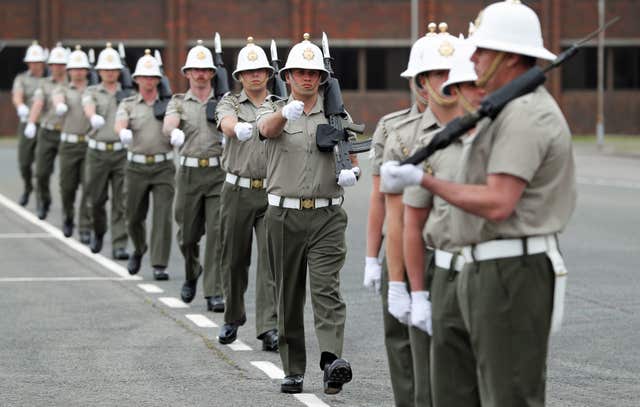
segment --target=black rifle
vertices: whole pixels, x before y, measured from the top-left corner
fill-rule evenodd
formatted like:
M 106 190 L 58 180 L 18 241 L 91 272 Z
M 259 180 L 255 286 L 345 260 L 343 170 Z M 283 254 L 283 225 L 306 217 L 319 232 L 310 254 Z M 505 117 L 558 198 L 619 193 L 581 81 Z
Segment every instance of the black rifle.
M 162 76 L 158 85 L 158 99 L 154 104 L 154 116 L 159 120 L 163 120 L 165 115 L 167 106 L 172 96 L 172 92 L 168 78 L 165 73 L 161 56 L 160 51 L 156 50 L 154 56 L 159 64 L 160 71 Z
M 399 164 L 418 164 L 437 151 L 445 148 L 470 130 L 481 120 L 486 117 L 495 119 L 505 106 L 514 99 L 532 92 L 546 81 L 546 73 L 559 66 L 574 55 L 582 45 L 620 19 L 616 17 L 563 52 L 549 65 L 543 69 L 537 66 L 530 69 L 510 82 L 484 98 L 481 102 L 479 109 L 474 112 L 458 117 L 450 122 L 440 131 L 435 135 L 428 145 L 420 149 L 411 156 Z
M 272 39 L 270 48 L 271 58 L 271 65 L 274 70 L 272 93 L 282 99 L 288 99 L 288 93 L 286 84 L 279 75 L 280 70 L 276 44 Z
M 123 67 L 120 73 L 119 80 L 121 85 L 121 89 L 116 93 L 116 97 L 117 103 L 120 103 L 123 99 L 132 95 L 135 90 L 133 81 L 131 73 L 126 61 L 126 58 L 124 46 L 121 41 L 118 45 L 118 50 L 120 58 L 121 63 Z
M 349 155 L 369 151 L 371 147 L 371 139 L 360 142 L 354 142 L 350 141 L 350 135 L 347 130 L 362 134 L 364 130 L 364 125 L 351 123 L 347 120 L 348 116 L 345 110 L 340 87 L 339 82 L 333 75 L 333 70 L 331 64 L 332 59 L 329 52 L 329 46 L 327 37 L 324 32 L 322 41 L 324 57 L 324 64 L 325 68 L 330 74 L 328 79 L 324 86 L 324 112 L 329 122 L 328 124 L 321 124 L 317 126 L 316 135 L 316 144 L 320 151 L 334 153 L 336 162 L 336 180 L 342 170 L 348 170 L 352 168 L 351 161 Z
M 89 85 L 96 85 L 100 82 L 99 77 L 95 69 L 95 52 L 93 48 L 91 48 L 88 53 L 88 57 L 90 64 L 90 69 L 88 75 L 88 79 Z
M 229 91 L 228 73 L 222 58 L 222 49 L 220 36 L 218 32 L 216 32 L 214 38 L 214 63 L 216 67 L 216 73 L 213 80 L 213 84 L 215 95 L 215 99 L 210 100 L 207 104 L 206 111 L 207 121 L 215 123 L 215 113 L 218 101 Z

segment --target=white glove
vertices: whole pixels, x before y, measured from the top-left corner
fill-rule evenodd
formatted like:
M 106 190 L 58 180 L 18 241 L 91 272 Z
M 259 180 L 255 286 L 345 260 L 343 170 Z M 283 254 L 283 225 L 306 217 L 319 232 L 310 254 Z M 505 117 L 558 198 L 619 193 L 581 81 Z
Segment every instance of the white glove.
M 234 131 L 238 140 L 242 142 L 243 142 L 251 138 L 253 130 L 253 125 L 250 123 L 242 122 L 238 122 L 234 127 Z
M 431 303 L 429 300 L 429 291 L 415 291 L 411 293 L 411 324 L 419 329 L 432 335 L 432 320 Z
M 344 169 L 340 171 L 338 178 L 337 184 L 343 187 L 349 187 L 355 185 L 357 181 L 356 175 L 352 169 L 346 170 L 348 169 Z
M 121 139 L 122 144 L 127 145 L 131 144 L 132 138 L 132 132 L 130 129 L 124 128 L 120 130 L 119 135 L 120 141 Z
M 405 282 L 396 282 L 390 281 L 388 289 L 388 312 L 403 324 L 409 324 L 411 308 L 411 298 L 407 290 Z
M 304 110 L 304 104 L 302 101 L 294 100 L 289 103 L 283 107 L 281 113 L 284 118 L 290 121 L 294 121 L 299 119 L 302 115 Z
M 424 174 L 423 170 L 418 166 L 407 164 L 400 166 L 397 161 L 388 161 L 382 165 L 380 169 L 381 177 L 381 190 L 382 190 L 388 193 L 401 193 L 406 187 L 420 184 Z
M 365 257 L 365 264 L 364 279 L 363 283 L 364 287 L 368 288 L 376 293 L 380 293 L 381 277 L 382 269 L 380 264 L 378 258 L 374 257 Z
M 57 116 L 61 116 L 65 115 L 68 110 L 68 106 L 64 103 L 59 103 L 55 108 L 55 112 Z
M 91 127 L 94 129 L 99 129 L 103 127 L 105 123 L 105 119 L 101 116 L 97 114 L 93 114 L 90 119 Z
M 29 138 L 30 139 L 34 138 L 36 134 L 36 127 L 34 123 L 30 122 L 26 125 L 24 132 L 25 137 Z
M 172 130 L 170 134 L 170 144 L 174 146 L 179 147 L 183 145 L 185 139 L 185 135 L 183 131 L 177 128 L 173 130 Z
M 24 104 L 20 104 L 17 108 L 17 114 L 21 122 L 26 122 L 27 118 L 29 114 L 29 108 L 23 103 Z

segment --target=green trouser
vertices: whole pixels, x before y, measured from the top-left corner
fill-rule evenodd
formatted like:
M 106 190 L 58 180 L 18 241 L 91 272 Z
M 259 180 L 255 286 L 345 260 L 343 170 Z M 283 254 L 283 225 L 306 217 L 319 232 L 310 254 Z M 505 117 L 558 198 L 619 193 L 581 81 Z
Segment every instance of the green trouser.
M 90 148 L 87 152 L 87 182 L 90 208 L 93 224 L 93 230 L 96 236 L 103 236 L 107 230 L 107 215 L 105 206 L 109 198 L 109 183 L 111 186 L 111 228 L 112 250 L 126 248 L 128 239 L 126 227 L 125 210 L 124 170 L 126 165 L 126 151 L 102 151 Z
M 33 175 L 32 166 L 35 160 L 35 151 L 38 137 L 28 138 L 23 134 L 27 123 L 20 122 L 17 129 L 18 147 L 18 162 L 20 173 L 23 179 L 24 187 L 24 192 L 30 194 L 33 190 L 33 185 L 32 181 Z
M 185 270 L 186 280 L 192 281 L 197 280 L 202 271 L 199 261 L 199 242 L 203 235 L 207 234 L 205 249 L 203 285 L 205 298 L 222 294 L 222 284 L 220 268 L 220 195 L 225 174 L 219 167 L 212 167 L 196 168 L 184 166 L 180 166 L 177 175 L 177 188 L 175 210 L 175 218 L 178 226 L 177 237 L 179 246 L 185 260 Z
M 56 130 L 51 130 L 40 127 L 38 131 L 37 139 L 38 139 L 35 152 L 36 156 L 36 175 L 37 185 L 36 189 L 37 199 L 37 205 L 47 207 L 51 204 L 50 178 L 54 170 L 54 164 L 60 143 L 60 131 Z
M 458 278 L 457 294 L 463 319 L 470 336 L 471 351 L 476 357 L 475 372 L 479 390 L 480 402 L 483 407 L 537 407 L 545 405 L 546 366 L 555 277 L 551 264 L 545 253 L 468 263 Z
M 225 312 L 224 317 L 225 323 L 231 323 L 242 320 L 245 313 L 244 295 L 248 285 L 248 276 L 251 258 L 253 232 L 255 229 L 258 251 L 258 257 L 256 271 L 256 292 L 255 296 L 256 334 L 259 339 L 263 333 L 276 328 L 277 323 L 275 279 L 268 264 L 266 249 L 266 235 L 264 221 L 265 212 L 268 206 L 266 190 L 245 188 L 225 182 L 222 188 L 221 203 L 221 268 L 225 300 Z
M 381 295 L 385 345 L 386 349 L 391 382 L 396 407 L 411 407 L 415 405 L 414 367 L 408 326 L 400 322 L 392 315 L 388 312 L 388 269 L 385 255 L 382 264 Z
M 146 219 L 149 208 L 150 195 L 153 195 L 152 226 L 150 240 L 150 258 L 152 267 L 166 268 L 170 254 L 172 235 L 172 212 L 175 187 L 175 166 L 172 160 L 151 164 L 127 162 L 125 174 L 126 206 L 126 215 L 129 235 L 133 244 L 135 253 L 141 255 L 147 251 L 146 232 Z
M 432 320 L 433 334 L 431 340 L 431 377 L 433 404 L 439 407 L 464 407 L 468 406 L 479 407 L 478 391 L 475 372 L 475 362 L 458 303 L 456 286 L 457 271 L 441 268 L 434 265 L 433 279 L 430 291 L 430 298 L 432 306 Z
M 306 285 L 307 267 L 309 274 L 311 299 L 316 333 L 321 353 L 320 366 L 322 370 L 325 355 L 330 354 L 340 357 L 342 353 L 346 312 L 346 306 L 340 294 L 340 271 L 345 262 L 346 252 L 345 234 L 347 223 L 347 215 L 340 206 L 300 210 L 269 206 L 265 216 L 269 264 L 275 274 L 278 298 L 279 351 L 285 375 L 305 374 L 306 365 L 306 354 L 304 324 L 304 306 L 306 298 Z
M 63 220 L 69 219 L 73 221 L 75 217 L 75 211 L 74 207 L 76 198 L 76 192 L 81 185 L 82 191 L 79 212 L 79 218 L 78 222 L 80 231 L 89 231 L 92 226 L 87 196 L 86 181 L 86 172 L 85 161 L 87 149 L 87 143 L 78 143 L 60 142 L 59 157 L 60 171 L 59 180 L 63 213 Z

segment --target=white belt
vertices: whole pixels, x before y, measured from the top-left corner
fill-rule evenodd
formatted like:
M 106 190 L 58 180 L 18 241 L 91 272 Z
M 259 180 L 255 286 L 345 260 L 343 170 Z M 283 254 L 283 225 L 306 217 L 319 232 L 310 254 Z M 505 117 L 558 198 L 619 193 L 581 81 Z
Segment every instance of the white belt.
M 48 130 L 55 131 L 60 131 L 62 126 L 60 124 L 52 125 L 45 124 L 41 124 L 41 128 L 42 127 Z
M 445 269 L 451 269 L 452 267 L 456 271 L 461 272 L 466 262 L 464 256 L 459 253 L 455 260 L 455 264 L 452 264 L 454 253 L 436 249 L 435 252 L 435 264 L 439 267 Z
M 64 133 L 61 133 L 60 139 L 64 142 L 71 143 L 83 143 L 87 141 L 87 137 L 84 135 L 80 135 Z
M 174 155 L 173 152 L 164 153 L 148 155 L 142 154 L 136 154 L 131 152 L 127 152 L 127 159 L 132 162 L 136 163 L 145 164 L 153 164 L 162 162 L 167 161 L 173 159 Z
M 268 194 L 268 201 L 269 205 L 292 209 L 310 209 L 321 208 L 336 205 L 341 205 L 343 201 L 343 197 L 331 198 L 291 198 L 285 197 L 283 198 L 277 195 L 272 194 Z
M 219 161 L 218 157 L 202 158 L 188 157 L 180 156 L 180 165 L 190 167 L 198 167 L 202 168 L 211 167 L 215 167 L 219 166 Z
M 226 182 L 235 185 L 239 186 L 243 188 L 252 189 L 266 189 L 266 179 L 258 178 L 259 179 L 242 177 L 227 172 L 225 179 Z
M 120 151 L 124 149 L 124 145 L 120 142 L 107 142 L 97 141 L 93 139 L 89 139 L 88 145 L 90 149 L 95 149 L 101 151 Z
M 488 260 L 521 256 L 525 254 L 524 247 L 526 241 L 526 254 L 533 254 L 546 253 L 554 269 L 555 277 L 554 299 L 551 326 L 551 332 L 555 333 L 559 331 L 562 323 L 564 308 L 564 302 L 567 276 L 568 272 L 558 248 L 556 234 L 528 237 L 524 239 L 514 239 L 494 240 L 480 243 L 474 246 L 466 246 L 461 250 L 467 262 L 481 261 Z

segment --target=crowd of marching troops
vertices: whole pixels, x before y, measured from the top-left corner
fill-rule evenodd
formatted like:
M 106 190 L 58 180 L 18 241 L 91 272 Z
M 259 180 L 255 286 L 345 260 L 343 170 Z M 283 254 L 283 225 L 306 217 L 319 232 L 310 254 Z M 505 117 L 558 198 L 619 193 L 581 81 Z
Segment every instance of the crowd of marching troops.
M 291 48 L 284 68 L 275 69 L 251 37 L 239 53 L 232 76 L 242 90 L 219 95 L 212 85 L 218 69 L 210 50 L 200 43 L 189 50 L 182 72 L 190 87 L 163 104 L 158 88 L 163 76 L 161 62 L 147 51 L 132 73 L 138 91 L 125 93 L 121 83 L 122 57 L 109 44 L 99 55 L 94 68 L 80 46 L 71 52 L 57 45 L 47 56 L 37 43 L 28 48 L 25 60 L 30 69 L 14 79 L 13 101 L 20 119 L 18 161 L 25 188 L 19 203 L 26 206 L 33 189 L 32 164 L 35 160 L 36 215 L 45 220 L 51 204 L 50 177 L 58 155 L 64 236 L 72 237 L 77 221 L 79 239 L 98 254 L 107 230 L 106 201 L 111 200 L 110 227 L 114 259 L 128 259 L 128 273 L 137 274 L 148 250 L 154 278 L 166 281 L 173 222 L 177 221 L 177 243 L 184 258 L 185 278 L 180 297 L 191 303 L 201 274 L 208 310 L 225 313 L 218 341 L 232 344 L 246 319 L 245 300 L 254 234 L 256 241 L 256 335 L 266 351 L 279 351 L 285 376 L 280 391 L 293 394 L 303 391 L 306 357 L 303 313 L 308 275 L 325 394 L 336 394 L 352 379 L 351 365 L 342 356 L 346 307 L 340 293 L 340 271 L 345 263 L 347 214 L 342 208 L 344 188 L 355 185 L 361 174 L 356 154 L 349 155 L 350 168 L 337 171 L 335 155 L 318 149 L 315 129 L 328 122 L 323 87 L 333 76 L 325 54 L 306 36 Z M 545 404 L 546 361 L 550 334 L 561 324 L 566 271 L 557 240 L 575 208 L 576 192 L 571 136 L 559 107 L 542 85 L 508 103 L 496 117 L 480 120 L 472 130 L 418 165 L 400 163 L 421 147 L 426 146 L 451 120 L 477 110 L 483 98 L 508 84 L 541 61 L 557 58 L 544 48 L 538 16 L 518 0 L 505 0 L 486 7 L 469 27 L 468 37 L 451 35 L 447 23 L 428 24 L 428 33 L 413 44 L 404 73 L 414 101 L 409 108 L 382 116 L 373 135 L 371 155 L 373 181 L 369 206 L 364 286 L 380 294 L 389 372 L 396 406 L 540 406 Z M 289 95 L 272 94 L 268 85 L 273 80 L 287 82 Z M 152 195 L 153 208 L 149 244 L 145 225 Z M 203 262 L 200 258 L 200 239 L 206 234 Z M 93 67 L 100 83 L 88 84 Z M 134 245 L 132 254 L 125 251 L 129 237 Z

